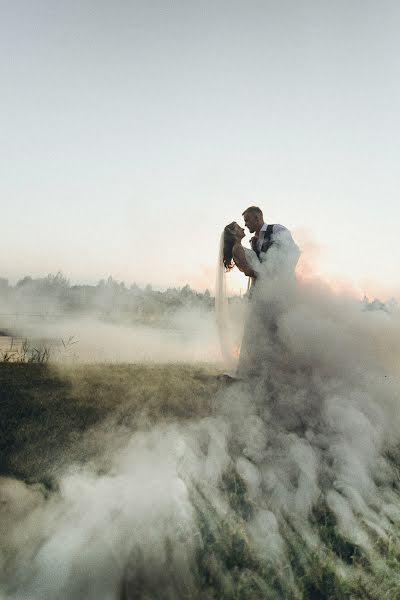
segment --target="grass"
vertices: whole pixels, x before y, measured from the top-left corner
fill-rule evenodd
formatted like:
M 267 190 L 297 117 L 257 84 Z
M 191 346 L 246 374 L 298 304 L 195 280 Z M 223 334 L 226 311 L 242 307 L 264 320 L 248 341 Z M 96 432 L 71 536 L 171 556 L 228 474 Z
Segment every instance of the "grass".
M 23 340 L 22 343 L 15 343 L 15 339 L 12 337 L 9 350 L 0 350 L 0 363 L 7 363 L 11 362 L 22 363 L 35 363 L 44 364 L 49 362 L 50 358 L 50 348 L 41 346 L 37 347 L 30 345 L 27 339 Z M 63 341 L 62 342 L 64 349 L 68 348 Z
M 102 455 L 99 439 L 107 440 L 108 433 L 116 429 L 131 435 L 135 428 L 163 422 L 182 422 L 209 416 L 213 411 L 213 399 L 225 385 L 216 379 L 216 367 L 183 365 L 148 366 L 124 364 L 60 367 L 45 363 L 24 363 L 2 362 L 0 368 L 0 475 L 14 477 L 30 483 L 39 482 L 51 490 L 57 488 L 57 477 L 69 463 L 87 463 Z M 283 516 L 279 529 L 287 548 L 287 563 L 278 566 L 260 558 L 246 533 L 246 523 L 253 515 L 254 507 L 247 494 L 245 483 L 231 464 L 222 478 L 220 490 L 231 510 L 223 517 L 216 514 L 200 489 L 192 489 L 192 498 L 202 542 L 196 557 L 199 589 L 204 600 L 382 600 L 396 600 L 400 598 L 399 570 L 400 554 L 397 544 L 391 539 L 386 544 L 376 544 L 374 561 L 355 545 L 345 540 L 339 532 L 334 516 L 322 498 L 311 515 L 311 523 L 320 541 L 317 546 L 310 548 Z M 91 432 L 100 429 L 104 436 L 91 436 Z
M 57 368 L 49 364 L 0 362 L 0 475 L 12 475 L 30 482 L 39 481 L 49 481 L 65 464 L 66 457 L 72 462 L 87 460 L 100 449 L 84 444 L 84 436 L 95 426 L 102 426 L 106 430 L 114 426 L 135 427 L 138 421 L 150 424 L 163 420 L 188 419 L 207 415 L 210 411 L 210 400 L 221 386 L 214 377 L 215 373 L 212 368 L 176 365 L 160 366 L 120 365 L 100 365 Z

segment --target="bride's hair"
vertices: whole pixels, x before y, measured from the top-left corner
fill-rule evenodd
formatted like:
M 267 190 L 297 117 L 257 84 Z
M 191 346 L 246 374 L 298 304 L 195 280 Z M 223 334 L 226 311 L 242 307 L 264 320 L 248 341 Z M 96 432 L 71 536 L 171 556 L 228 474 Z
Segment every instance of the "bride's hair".
M 237 222 L 232 222 L 224 228 L 223 239 L 223 263 L 226 271 L 229 271 L 235 266 L 233 260 L 233 247 L 235 243 L 236 239 L 234 228 Z

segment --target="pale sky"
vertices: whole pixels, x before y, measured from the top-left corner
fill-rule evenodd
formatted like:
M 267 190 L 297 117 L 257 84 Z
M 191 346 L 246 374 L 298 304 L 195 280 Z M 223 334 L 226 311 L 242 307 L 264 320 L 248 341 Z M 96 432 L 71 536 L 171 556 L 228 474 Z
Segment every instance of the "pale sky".
M 61 270 L 73 282 L 94 282 L 109 275 L 124 281 L 162 286 L 190 284 L 200 289 L 213 286 L 220 231 L 226 223 L 241 219 L 241 212 L 250 204 L 262 206 L 267 221 L 288 226 L 319 274 L 329 279 L 343 279 L 372 295 L 377 290 L 399 290 L 400 152 L 400 3 L 395 0 L 158 1 L 86 0 L 0 0 L 1 151 L 0 186 L 2 233 L 0 237 L 0 275 L 14 282 L 23 275 L 41 276 Z

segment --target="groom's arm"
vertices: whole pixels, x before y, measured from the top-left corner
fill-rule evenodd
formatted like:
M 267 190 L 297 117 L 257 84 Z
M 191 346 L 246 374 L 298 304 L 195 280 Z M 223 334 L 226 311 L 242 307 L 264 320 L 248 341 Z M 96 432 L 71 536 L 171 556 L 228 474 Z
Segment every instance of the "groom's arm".
M 233 258 L 236 265 L 242 273 L 243 273 L 247 276 L 254 278 L 258 277 L 253 269 L 249 265 L 246 259 L 244 250 L 241 244 L 236 244 L 233 248 Z

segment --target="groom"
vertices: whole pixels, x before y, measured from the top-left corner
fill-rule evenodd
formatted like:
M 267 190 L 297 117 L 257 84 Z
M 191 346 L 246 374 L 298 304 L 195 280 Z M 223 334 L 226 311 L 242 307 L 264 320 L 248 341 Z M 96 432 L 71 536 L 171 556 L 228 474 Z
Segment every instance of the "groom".
M 237 378 L 242 379 L 260 375 L 269 363 L 271 356 L 271 349 L 276 348 L 277 340 L 277 318 L 280 309 L 279 304 L 269 294 L 265 295 L 266 290 L 263 286 L 255 288 L 256 279 L 251 278 L 250 288 L 251 309 L 248 313 L 244 329 L 237 370 Z M 281 284 L 294 278 L 294 271 L 299 255 L 299 249 L 287 228 L 278 224 L 268 224 L 264 222 L 263 214 L 260 208 L 255 206 L 251 206 L 243 212 L 244 222 L 250 233 L 254 234 L 250 241 L 251 247 L 257 255 L 261 263 L 265 263 L 265 269 L 262 276 L 266 282 L 272 277 L 282 275 L 283 279 L 279 280 L 278 295 L 281 290 Z M 260 292 L 257 298 L 253 295 L 257 288 Z
M 276 261 L 276 268 L 280 270 L 284 268 L 294 271 L 300 253 L 298 247 L 295 243 L 288 229 L 282 225 L 278 224 L 265 224 L 262 210 L 256 206 L 249 206 L 242 214 L 246 226 L 250 233 L 254 234 L 250 241 L 251 247 L 256 253 L 261 263 L 267 261 L 272 254 L 267 254 L 273 246 L 275 250 L 275 257 L 279 255 L 279 260 L 271 259 Z

